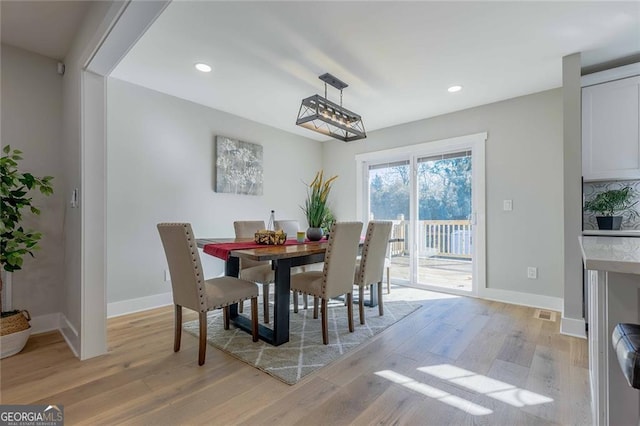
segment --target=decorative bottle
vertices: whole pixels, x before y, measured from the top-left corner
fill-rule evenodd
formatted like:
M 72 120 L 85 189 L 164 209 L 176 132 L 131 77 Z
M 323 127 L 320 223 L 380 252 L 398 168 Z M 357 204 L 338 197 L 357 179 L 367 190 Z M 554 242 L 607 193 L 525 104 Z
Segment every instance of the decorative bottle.
M 271 210 L 269 221 L 267 226 L 267 230 L 270 231 L 275 231 L 275 211 L 273 210 Z

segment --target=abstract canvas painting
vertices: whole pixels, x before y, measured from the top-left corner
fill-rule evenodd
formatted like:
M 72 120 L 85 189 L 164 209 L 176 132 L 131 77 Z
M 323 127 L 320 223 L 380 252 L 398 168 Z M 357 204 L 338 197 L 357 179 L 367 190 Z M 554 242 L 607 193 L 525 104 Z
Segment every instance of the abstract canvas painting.
M 263 146 L 222 136 L 216 136 L 216 192 L 253 195 L 263 195 Z

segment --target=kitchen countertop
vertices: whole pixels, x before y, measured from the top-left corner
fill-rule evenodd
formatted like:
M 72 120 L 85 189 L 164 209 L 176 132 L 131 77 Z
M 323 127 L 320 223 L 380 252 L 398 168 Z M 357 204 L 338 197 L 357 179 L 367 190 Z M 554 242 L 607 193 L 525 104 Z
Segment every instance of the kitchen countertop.
M 631 229 L 633 230 L 583 230 L 582 235 L 589 236 L 607 236 L 630 237 L 640 237 L 640 230 Z
M 634 274 L 640 274 L 640 238 L 630 237 L 606 236 L 581 236 L 580 241 L 585 268 L 589 270 L 598 270 Z

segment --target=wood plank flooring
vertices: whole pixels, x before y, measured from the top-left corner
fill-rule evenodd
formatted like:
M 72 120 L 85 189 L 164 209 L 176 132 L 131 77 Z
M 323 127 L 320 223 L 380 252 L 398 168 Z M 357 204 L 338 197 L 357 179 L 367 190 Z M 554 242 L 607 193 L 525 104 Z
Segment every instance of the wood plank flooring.
M 212 347 L 208 347 L 206 365 L 197 366 L 197 339 L 183 333 L 181 352 L 173 353 L 173 308 L 167 307 L 108 320 L 109 354 L 82 362 L 74 357 L 59 333 L 53 332 L 32 336 L 23 353 L 0 361 L 0 403 L 5 404 L 64 404 L 66 424 L 107 425 L 120 424 L 143 425 L 215 424 L 270 425 L 371 424 L 425 425 L 590 425 L 587 341 L 559 334 L 559 323 L 534 318 L 534 309 L 471 298 L 445 296 L 415 290 L 415 297 L 423 301 L 420 309 L 380 334 L 354 352 L 309 376 L 294 386 L 287 385 Z M 185 321 L 197 318 L 185 312 Z

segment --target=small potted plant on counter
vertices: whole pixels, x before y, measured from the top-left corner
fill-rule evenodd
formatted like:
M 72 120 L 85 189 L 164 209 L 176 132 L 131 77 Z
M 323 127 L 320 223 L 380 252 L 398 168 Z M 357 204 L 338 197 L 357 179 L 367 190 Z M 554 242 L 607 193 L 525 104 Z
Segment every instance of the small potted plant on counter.
M 634 190 L 628 186 L 618 189 L 612 189 L 597 193 L 592 199 L 586 201 L 584 205 L 584 210 L 595 213 L 599 229 L 604 230 L 619 230 L 624 216 L 631 218 L 638 217 L 638 212 L 633 208 L 638 202 L 633 200 L 636 194 Z

